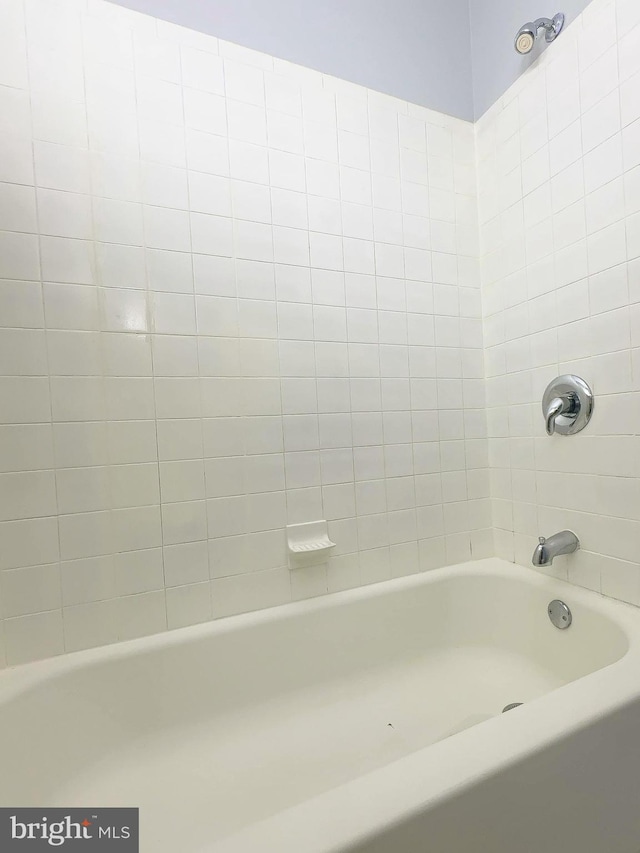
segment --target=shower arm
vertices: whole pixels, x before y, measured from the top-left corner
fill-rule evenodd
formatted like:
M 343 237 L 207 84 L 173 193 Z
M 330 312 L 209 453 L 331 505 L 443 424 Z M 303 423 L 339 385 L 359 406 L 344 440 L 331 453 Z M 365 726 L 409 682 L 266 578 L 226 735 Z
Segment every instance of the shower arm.
M 563 27 L 564 21 L 564 16 L 561 12 L 552 19 L 543 17 L 532 22 L 532 27 L 534 31 L 536 40 L 541 29 L 545 29 L 545 38 L 548 43 L 553 42 Z
M 533 28 L 537 38 L 540 29 L 544 28 L 547 33 L 554 31 L 554 24 L 552 19 L 542 17 L 536 20 L 532 24 Z

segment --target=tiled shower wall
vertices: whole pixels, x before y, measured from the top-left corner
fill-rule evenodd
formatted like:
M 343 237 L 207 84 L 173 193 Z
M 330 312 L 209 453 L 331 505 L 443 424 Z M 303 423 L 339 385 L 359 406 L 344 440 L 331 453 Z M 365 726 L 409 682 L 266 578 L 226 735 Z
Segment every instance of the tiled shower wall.
M 580 538 L 583 550 L 551 567 L 553 574 L 635 604 L 640 604 L 640 3 L 636 0 L 596 0 L 478 124 L 478 167 L 492 497 L 497 554 L 527 565 L 538 536 L 571 527 Z M 573 437 L 546 437 L 540 405 L 544 388 L 556 375 L 572 371 L 590 382 L 597 398 L 593 419 L 585 431 Z
M 473 126 L 97 0 L 3 0 L 0 4 L 0 634 L 0 662 L 12 664 L 363 584 L 492 553 L 482 348 Z M 327 564 L 289 571 L 284 524 L 326 518 L 337 548 Z

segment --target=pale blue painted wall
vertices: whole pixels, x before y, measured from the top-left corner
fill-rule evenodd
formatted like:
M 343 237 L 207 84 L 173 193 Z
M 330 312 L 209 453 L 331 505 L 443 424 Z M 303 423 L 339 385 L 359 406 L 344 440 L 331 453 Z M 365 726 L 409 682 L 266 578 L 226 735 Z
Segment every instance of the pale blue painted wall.
M 523 22 L 564 11 L 570 23 L 591 0 L 222 0 L 220 0 L 112 0 L 133 9 L 232 41 L 467 120 L 480 117 L 544 49 L 543 39 L 528 57 L 519 57 L 512 46 L 515 34 Z
M 473 100 L 471 80 L 471 54 L 468 0 L 300 0 L 115 0 L 127 7 L 217 36 L 320 71 L 465 119 L 473 118 Z

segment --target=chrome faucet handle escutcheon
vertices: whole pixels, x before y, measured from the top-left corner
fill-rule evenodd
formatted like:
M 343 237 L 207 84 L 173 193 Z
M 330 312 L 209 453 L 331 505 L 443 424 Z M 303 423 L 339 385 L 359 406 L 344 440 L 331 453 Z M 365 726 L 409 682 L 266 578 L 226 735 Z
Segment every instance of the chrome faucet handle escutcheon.
M 572 435 L 582 430 L 588 423 L 592 415 L 594 404 L 593 393 L 587 383 L 579 377 L 572 375 L 563 375 L 552 381 L 547 387 L 543 395 L 542 408 L 546 431 L 549 436 L 556 434 L 563 435 Z

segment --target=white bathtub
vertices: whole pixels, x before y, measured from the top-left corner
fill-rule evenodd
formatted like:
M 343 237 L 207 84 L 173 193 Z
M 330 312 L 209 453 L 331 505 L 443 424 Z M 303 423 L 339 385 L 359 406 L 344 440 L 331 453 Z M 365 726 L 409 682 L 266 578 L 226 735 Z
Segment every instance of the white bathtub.
M 369 853 L 447 853 L 637 853 L 640 849 L 640 611 L 498 560 L 484 560 L 346 593 L 16 668 L 0 674 L 0 806 L 140 806 L 143 853 L 320 853 L 356 850 Z M 555 629 L 547 616 L 547 603 L 558 596 L 570 605 L 575 620 L 568 631 Z M 514 701 L 526 704 L 503 715 L 502 707 Z

